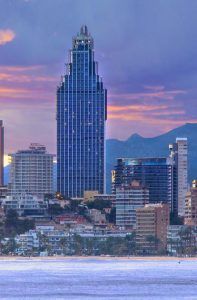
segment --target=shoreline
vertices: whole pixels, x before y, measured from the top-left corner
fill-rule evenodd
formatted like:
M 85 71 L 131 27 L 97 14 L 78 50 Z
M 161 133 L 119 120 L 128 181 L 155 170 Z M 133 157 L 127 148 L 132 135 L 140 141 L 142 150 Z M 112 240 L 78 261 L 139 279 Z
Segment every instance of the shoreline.
M 74 259 L 81 260 L 93 259 L 100 260 L 135 260 L 140 261 L 144 260 L 151 261 L 168 261 L 172 260 L 177 261 L 186 261 L 190 260 L 197 261 L 197 257 L 186 257 L 156 256 L 126 256 L 122 257 L 114 256 L 38 256 L 32 257 L 24 256 L 0 256 L 0 261 L 11 260 L 27 260 L 29 261 L 34 260 L 32 261 L 41 260 L 50 260 L 54 261 L 55 260 L 70 260 Z

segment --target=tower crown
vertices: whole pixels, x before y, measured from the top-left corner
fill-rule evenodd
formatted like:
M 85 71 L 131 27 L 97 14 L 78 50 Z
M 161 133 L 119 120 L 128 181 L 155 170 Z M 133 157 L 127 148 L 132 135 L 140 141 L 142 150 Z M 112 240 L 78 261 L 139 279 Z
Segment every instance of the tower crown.
M 74 49 L 78 49 L 79 46 L 86 46 L 87 49 L 93 49 L 94 43 L 94 41 L 92 37 L 88 31 L 88 29 L 86 25 L 82 25 L 80 29 L 80 31 L 73 39 L 73 47 Z

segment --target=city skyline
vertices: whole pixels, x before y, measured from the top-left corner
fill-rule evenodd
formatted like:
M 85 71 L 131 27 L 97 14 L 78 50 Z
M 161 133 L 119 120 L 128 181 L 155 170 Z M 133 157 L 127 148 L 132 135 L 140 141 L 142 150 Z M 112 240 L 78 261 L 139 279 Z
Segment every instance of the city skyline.
M 169 1 L 155 3 L 155 1 L 144 1 L 140 3 L 136 1 L 100 1 L 94 5 L 89 0 L 83 3 L 58 0 L 55 4 L 49 0 L 47 4 L 29 0 L 31 1 L 1 1 L 0 50 L 0 95 L 1 115 L 5 128 L 5 153 L 12 152 L 25 147 L 32 141 L 41 142 L 46 145 L 50 152 L 55 153 L 55 94 L 56 86 L 60 76 L 64 71 L 62 67 L 66 59 L 66 49 L 70 48 L 70 41 L 73 35 L 82 24 L 87 24 L 96 41 L 96 58 L 100 63 L 99 73 L 103 76 L 109 91 L 109 120 L 107 126 L 107 137 L 112 137 L 124 139 L 136 132 L 145 136 L 155 136 L 187 122 L 197 122 L 196 113 L 196 99 L 197 91 L 195 86 L 196 76 L 195 70 L 196 66 L 195 57 L 197 43 L 193 38 L 196 23 L 195 12 L 197 8 L 195 1 L 190 1 L 190 6 L 186 6 L 183 1 L 174 1 L 175 5 L 169 5 Z M 42 17 L 45 11 L 52 16 L 50 20 Z M 9 18 L 4 13 L 5 9 L 9 11 Z M 108 13 L 108 18 L 104 17 L 104 12 Z M 69 4 L 69 14 L 66 8 Z M 154 2 L 154 9 L 150 6 Z M 120 7 L 123 13 L 119 14 Z M 62 6 L 61 12 L 58 5 Z

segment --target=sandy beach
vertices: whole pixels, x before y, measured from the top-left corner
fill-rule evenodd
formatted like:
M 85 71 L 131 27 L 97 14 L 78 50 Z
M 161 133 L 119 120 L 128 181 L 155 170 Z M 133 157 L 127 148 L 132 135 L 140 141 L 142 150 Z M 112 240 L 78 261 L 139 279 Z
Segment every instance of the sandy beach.
M 171 260 L 178 261 L 188 261 L 192 260 L 193 261 L 197 261 L 197 257 L 180 257 L 160 256 L 143 256 L 145 257 L 139 256 L 120 257 L 112 256 L 63 256 L 40 256 L 32 257 L 12 256 L 0 256 L 0 261 L 3 260 L 52 260 L 69 260 L 73 259 L 82 260 L 92 259 L 101 260 L 125 260 L 144 261 L 142 260 L 151 261 L 173 261 Z

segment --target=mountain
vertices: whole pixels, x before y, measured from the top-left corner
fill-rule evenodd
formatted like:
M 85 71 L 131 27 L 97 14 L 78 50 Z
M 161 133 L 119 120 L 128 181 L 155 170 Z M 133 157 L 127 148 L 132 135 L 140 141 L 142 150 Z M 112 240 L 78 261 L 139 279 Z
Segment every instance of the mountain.
M 197 179 L 197 124 L 188 123 L 184 125 L 159 136 L 152 138 L 145 138 L 137 134 L 134 134 L 126 140 L 122 141 L 115 139 L 110 139 L 106 141 L 106 159 L 107 163 L 106 170 L 107 174 L 106 178 L 107 184 L 107 192 L 110 192 L 111 180 L 111 171 L 116 163 L 116 159 L 119 157 L 129 157 L 133 158 L 144 157 L 165 157 L 169 155 L 168 146 L 169 144 L 175 142 L 177 137 L 188 137 L 189 155 L 189 180 Z M 8 181 L 9 170 L 9 166 L 4 167 L 5 185 Z M 56 164 L 54 164 L 54 180 L 56 183 Z
M 111 180 L 111 171 L 116 163 L 116 159 L 119 157 L 129 157 L 133 158 L 146 157 L 157 157 L 168 156 L 169 152 L 168 149 L 168 144 L 175 142 L 177 137 L 188 137 L 189 157 L 189 179 L 190 181 L 195 178 L 197 178 L 197 124 L 192 123 L 188 123 L 184 125 L 159 136 L 152 138 L 145 138 L 137 134 L 134 134 L 126 140 L 122 141 L 114 139 L 107 140 L 106 145 L 106 155 L 107 167 L 106 165 L 107 177 L 106 179 L 107 183 L 107 192 L 111 191 L 110 190 Z

